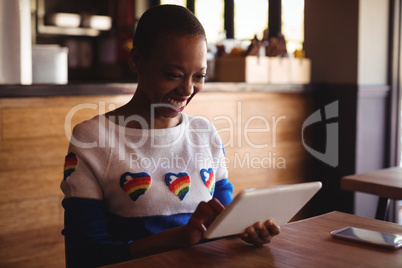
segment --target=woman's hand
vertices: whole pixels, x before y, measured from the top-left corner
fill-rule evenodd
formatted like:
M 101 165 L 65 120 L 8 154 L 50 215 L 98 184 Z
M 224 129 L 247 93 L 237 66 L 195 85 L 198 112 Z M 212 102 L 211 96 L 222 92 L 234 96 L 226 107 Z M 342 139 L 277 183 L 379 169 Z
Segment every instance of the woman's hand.
M 188 246 L 198 243 L 203 238 L 203 234 L 214 220 L 225 208 L 217 199 L 212 199 L 209 201 L 200 203 L 186 225 L 182 227 L 183 242 Z M 240 238 L 246 242 L 257 246 L 261 246 L 270 242 L 274 236 L 280 234 L 280 228 L 273 220 L 268 220 L 263 223 L 259 221 L 246 229 L 244 233 L 239 235 Z
M 268 220 L 264 222 L 265 223 L 259 222 L 255 223 L 254 225 L 247 228 L 243 234 L 239 235 L 240 238 L 246 242 L 257 246 L 261 246 L 270 242 L 274 236 L 279 234 L 280 232 L 280 227 L 272 220 Z
M 184 233 L 184 238 L 183 238 L 187 245 L 192 245 L 197 243 L 203 238 L 203 234 L 217 216 L 217 215 L 221 213 L 225 208 L 217 199 L 212 199 L 207 202 L 200 202 L 195 211 L 189 220 L 189 222 L 183 227 Z

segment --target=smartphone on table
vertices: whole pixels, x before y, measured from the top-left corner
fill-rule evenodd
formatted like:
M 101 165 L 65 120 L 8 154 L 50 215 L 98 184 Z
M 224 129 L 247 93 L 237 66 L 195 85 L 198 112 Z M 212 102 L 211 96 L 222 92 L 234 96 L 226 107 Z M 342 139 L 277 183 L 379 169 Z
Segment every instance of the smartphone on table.
M 370 230 L 354 227 L 346 227 L 341 229 L 335 230 L 330 233 L 332 237 L 346 240 L 378 246 L 391 249 L 398 249 L 402 247 L 402 234 L 392 234 L 386 233 Z

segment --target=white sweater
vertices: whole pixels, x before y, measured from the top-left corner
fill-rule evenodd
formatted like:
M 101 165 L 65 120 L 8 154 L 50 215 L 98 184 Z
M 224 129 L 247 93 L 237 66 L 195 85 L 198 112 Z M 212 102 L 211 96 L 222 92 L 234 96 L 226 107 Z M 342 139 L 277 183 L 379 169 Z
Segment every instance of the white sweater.
M 164 129 L 132 129 L 114 123 L 101 114 L 79 124 L 74 128 L 69 149 L 69 154 L 66 158 L 65 173 L 61 186 L 66 198 L 71 197 L 89 198 L 103 200 L 109 213 L 125 217 L 133 217 L 166 216 L 184 213 L 192 213 L 200 202 L 210 200 L 214 193 L 215 182 L 227 179 L 228 175 L 222 144 L 217 131 L 211 123 L 203 118 L 190 116 L 183 113 L 183 122 L 175 127 Z

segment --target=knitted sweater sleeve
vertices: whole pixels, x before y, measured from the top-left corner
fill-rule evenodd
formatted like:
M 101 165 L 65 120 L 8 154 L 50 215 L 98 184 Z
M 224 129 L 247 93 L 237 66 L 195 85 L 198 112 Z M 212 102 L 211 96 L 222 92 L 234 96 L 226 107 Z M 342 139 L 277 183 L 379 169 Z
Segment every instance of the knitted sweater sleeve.
M 227 180 L 229 179 L 223 179 L 218 181 L 217 181 L 215 185 L 215 191 L 213 197 L 217 199 L 225 206 L 229 205 L 233 199 L 233 188 L 232 184 Z
M 78 125 L 74 128 L 69 148 L 69 152 L 65 160 L 64 173 L 64 177 L 61 184 L 61 188 L 65 196 L 62 204 L 65 210 L 65 225 L 62 233 L 65 237 L 67 263 L 69 267 L 95 267 L 127 260 L 131 258 L 127 241 L 114 241 L 108 231 L 108 219 L 103 200 L 103 191 L 99 183 L 99 179 L 103 176 L 108 159 L 108 149 L 104 146 L 100 146 L 105 135 L 99 133 L 98 121 L 93 119 Z
M 67 267 L 96 267 L 129 260 L 131 259 L 128 243 L 127 241 L 114 241 L 108 232 L 107 227 L 108 223 L 108 219 L 105 211 L 104 204 L 101 200 L 79 198 L 71 197 L 63 200 L 62 204 L 65 210 L 65 226 L 62 233 L 65 237 Z
M 217 199 L 225 206 L 232 202 L 233 198 L 233 186 L 228 179 L 228 171 L 226 166 L 225 155 L 225 150 L 220 137 L 216 129 L 214 128 L 215 132 L 214 133 L 215 140 L 211 147 L 212 149 L 214 146 L 214 154 L 216 154 L 216 158 L 219 159 L 218 163 L 219 163 L 216 167 L 216 176 L 217 176 L 216 180 L 215 189 L 213 197 Z

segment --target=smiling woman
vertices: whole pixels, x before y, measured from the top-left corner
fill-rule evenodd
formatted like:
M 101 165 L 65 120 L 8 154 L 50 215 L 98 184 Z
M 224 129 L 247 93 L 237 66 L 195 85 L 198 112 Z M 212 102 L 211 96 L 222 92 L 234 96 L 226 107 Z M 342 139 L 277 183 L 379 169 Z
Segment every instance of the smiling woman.
M 140 19 L 133 40 L 133 47 L 129 56 L 130 68 L 139 75 L 137 88 L 131 100 L 121 107 L 83 122 L 74 127 L 65 166 L 66 172 L 60 186 L 64 194 L 65 224 L 63 232 L 66 238 L 67 260 L 72 267 L 90 267 L 104 265 L 193 245 L 200 242 L 206 229 L 220 212 L 232 201 L 233 185 L 229 182 L 227 167 L 223 165 L 213 165 L 212 158 L 224 163 L 224 154 L 222 142 L 215 127 L 205 118 L 187 115 L 183 112 L 195 95 L 203 89 L 207 64 L 206 60 L 207 50 L 205 31 L 196 17 L 186 8 L 175 5 L 160 5 L 147 10 Z M 274 235 L 279 233 L 278 225 L 260 223 L 245 230 L 241 237 L 244 241 L 256 245 L 268 244 Z M 82 148 L 80 144 L 100 144 L 89 148 Z M 211 174 L 211 179 L 206 179 L 205 169 Z M 149 164 L 164 162 L 155 168 Z M 143 160 L 135 162 L 133 156 Z M 194 161 L 195 154 L 200 161 Z M 141 124 L 139 118 L 147 123 Z

